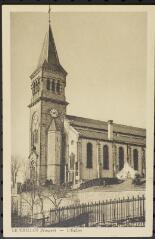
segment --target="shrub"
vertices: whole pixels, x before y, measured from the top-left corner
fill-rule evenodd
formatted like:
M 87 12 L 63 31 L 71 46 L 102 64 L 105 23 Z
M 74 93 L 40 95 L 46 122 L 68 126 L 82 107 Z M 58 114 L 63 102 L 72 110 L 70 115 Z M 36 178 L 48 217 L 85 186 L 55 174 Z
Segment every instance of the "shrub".
M 140 185 L 144 183 L 144 179 L 143 181 L 142 178 L 140 174 L 138 173 L 134 175 L 136 176 L 135 177 L 132 181 L 132 183 L 136 185 Z
M 80 189 L 84 189 L 89 187 L 98 186 L 105 185 L 103 186 L 109 185 L 118 184 L 123 182 L 124 181 L 116 178 L 98 178 L 96 179 L 88 180 L 84 182 L 83 181 L 80 185 Z
M 50 180 L 46 180 L 45 185 L 46 186 L 47 186 L 53 185 L 53 182 L 51 178 Z

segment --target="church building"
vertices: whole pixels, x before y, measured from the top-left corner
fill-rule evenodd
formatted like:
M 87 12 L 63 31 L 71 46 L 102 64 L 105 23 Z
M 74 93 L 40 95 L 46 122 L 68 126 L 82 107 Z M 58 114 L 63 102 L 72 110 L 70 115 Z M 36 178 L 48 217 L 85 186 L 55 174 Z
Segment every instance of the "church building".
M 70 183 L 74 185 L 87 180 L 108 177 L 116 177 L 117 173 L 122 170 L 126 162 L 141 175 L 145 177 L 145 160 L 146 138 L 146 129 L 117 124 L 110 120 L 108 122 L 69 115 L 67 115 L 67 107 L 68 103 L 66 100 L 65 92 L 67 72 L 60 63 L 53 35 L 51 25 L 49 20 L 49 26 L 44 41 L 37 67 L 30 77 L 32 94 L 31 101 L 29 105 L 30 113 L 30 170 L 31 178 L 33 178 L 39 183 L 44 183 L 49 179 L 55 184 Z

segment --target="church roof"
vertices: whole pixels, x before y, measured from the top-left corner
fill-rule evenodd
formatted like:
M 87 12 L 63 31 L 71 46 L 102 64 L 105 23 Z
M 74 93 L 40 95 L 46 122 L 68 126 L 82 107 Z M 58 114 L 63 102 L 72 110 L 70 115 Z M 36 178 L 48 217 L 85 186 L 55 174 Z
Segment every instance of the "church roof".
M 94 139 L 103 140 L 107 140 L 108 138 L 108 122 L 97 120 L 86 118 L 69 115 L 66 115 L 66 117 L 70 122 L 71 126 L 73 126 L 79 133 L 80 137 Z M 145 144 L 146 130 L 142 128 L 135 127 L 118 124 L 113 123 L 113 129 L 114 137 L 113 139 L 120 142 Z
M 78 117 L 79 116 L 66 115 L 66 117 L 69 121 L 70 120 L 71 125 L 74 126 L 84 127 L 97 129 L 106 130 L 107 132 L 108 128 L 107 122 L 102 121 L 98 120 L 96 120 L 88 118 Z
M 41 66 L 42 67 L 57 71 L 57 70 L 63 72 L 64 74 L 68 74 L 66 72 L 61 65 L 59 61 L 58 55 L 54 39 L 52 31 L 51 24 L 49 24 L 49 27 L 47 32 L 45 36 L 42 48 L 38 63 L 37 68 L 38 70 Z

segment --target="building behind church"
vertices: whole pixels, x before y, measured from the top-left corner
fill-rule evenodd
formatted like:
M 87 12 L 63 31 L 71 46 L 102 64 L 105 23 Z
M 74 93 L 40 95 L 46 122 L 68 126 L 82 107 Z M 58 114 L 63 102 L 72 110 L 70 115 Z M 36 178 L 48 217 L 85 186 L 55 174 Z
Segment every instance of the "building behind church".
M 40 183 L 44 183 L 48 180 L 52 180 L 53 184 L 69 183 L 76 184 L 83 181 L 97 178 L 112 177 L 116 177 L 117 173 L 122 170 L 126 162 L 141 175 L 145 177 L 145 160 L 146 138 L 146 130 L 141 128 L 133 127 L 114 123 L 111 119 L 107 122 L 70 115 L 66 113 L 68 102 L 66 101 L 65 92 L 67 72 L 61 65 L 59 60 L 50 22 L 49 27 L 45 37 L 37 67 L 30 77 L 32 94 L 31 101 L 29 105 L 30 111 L 30 169 L 31 177 Z

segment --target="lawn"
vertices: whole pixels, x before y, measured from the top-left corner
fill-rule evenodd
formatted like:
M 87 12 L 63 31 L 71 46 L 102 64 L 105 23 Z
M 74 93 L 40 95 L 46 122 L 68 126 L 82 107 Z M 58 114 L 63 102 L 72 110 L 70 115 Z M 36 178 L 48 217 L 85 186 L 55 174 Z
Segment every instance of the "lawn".
M 145 186 L 137 186 L 133 185 L 131 180 L 128 180 L 124 182 L 119 184 L 103 186 L 98 186 L 92 187 L 85 189 L 79 190 L 71 190 L 67 192 L 65 196 L 61 200 L 60 207 L 84 203 L 88 203 L 109 200 L 117 199 L 121 198 L 130 198 L 144 195 L 145 193 Z M 48 198 L 44 198 L 43 209 L 48 214 L 50 209 L 54 208 L 54 206 Z M 39 207 L 38 209 L 36 207 L 35 212 L 39 214 Z M 43 190 L 47 191 L 47 188 Z M 51 199 L 53 200 L 52 196 Z
M 91 187 L 89 188 L 75 191 L 73 195 L 74 195 L 73 199 L 75 199 L 80 203 L 85 203 L 97 201 L 101 201 L 105 200 L 116 199 L 125 197 L 125 198 L 129 197 L 130 198 L 134 196 L 140 196 L 145 194 L 145 185 L 141 186 L 136 186 L 132 184 L 131 180 L 128 180 L 124 182 L 119 184 L 114 185 L 100 186 Z

